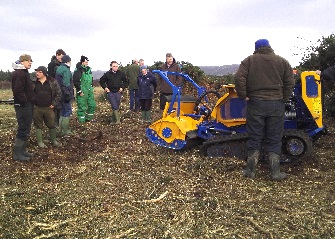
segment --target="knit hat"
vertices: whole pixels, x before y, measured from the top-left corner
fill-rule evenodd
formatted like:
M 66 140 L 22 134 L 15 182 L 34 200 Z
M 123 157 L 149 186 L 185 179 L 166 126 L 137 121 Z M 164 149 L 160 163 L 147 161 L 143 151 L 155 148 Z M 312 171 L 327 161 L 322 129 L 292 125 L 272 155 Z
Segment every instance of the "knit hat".
M 270 47 L 269 41 L 266 39 L 260 39 L 256 41 L 255 44 L 255 50 L 257 50 L 262 47 Z
M 40 66 L 36 69 L 34 70 L 36 71 L 40 71 L 45 75 L 47 75 L 47 68 L 44 66 Z
M 67 63 L 71 61 L 71 59 L 69 55 L 64 55 L 62 58 L 62 63 Z
M 33 62 L 31 56 L 27 54 L 24 54 L 20 56 L 19 59 L 20 62 L 26 61 L 30 61 Z
M 87 61 L 89 61 L 89 59 L 85 56 L 82 55 L 80 59 L 80 61 L 81 63 Z
M 148 69 L 147 65 L 142 65 L 140 68 L 141 70 L 144 69 Z

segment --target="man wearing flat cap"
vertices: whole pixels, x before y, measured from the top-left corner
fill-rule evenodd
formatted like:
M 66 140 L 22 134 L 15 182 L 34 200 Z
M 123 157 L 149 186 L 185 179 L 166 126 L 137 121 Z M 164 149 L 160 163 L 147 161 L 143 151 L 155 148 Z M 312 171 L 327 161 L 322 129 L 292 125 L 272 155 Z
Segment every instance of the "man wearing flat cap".
M 33 62 L 30 55 L 24 54 L 19 57 L 20 67 L 16 67 L 12 75 L 12 90 L 14 98 L 14 106 L 18 127 L 14 146 L 13 159 L 17 161 L 29 161 L 33 157 L 32 153 L 27 152 L 26 148 L 30 133 L 33 115 L 33 105 L 35 97 L 34 95 L 32 83 L 28 70 L 30 69 Z
M 42 132 L 43 124 L 45 123 L 49 130 L 50 138 L 52 145 L 57 146 L 61 145 L 56 140 L 56 133 L 55 119 L 54 108 L 59 104 L 61 97 L 61 91 L 59 86 L 56 80 L 47 75 L 47 68 L 43 66 L 39 66 L 35 71 L 37 80 L 34 84 L 35 102 L 33 113 L 33 118 L 38 146 L 44 149 L 45 145 L 43 139 Z
M 247 100 L 247 105 L 246 128 L 248 135 L 247 147 L 248 153 L 246 168 L 243 173 L 246 177 L 255 178 L 256 167 L 262 147 L 263 140 L 265 143 L 270 169 L 272 180 L 282 180 L 286 178 L 286 174 L 280 171 L 280 163 L 282 143 L 282 139 L 284 130 L 285 110 L 285 102 L 289 100 L 294 87 L 293 71 L 288 61 L 282 57 L 275 54 L 267 39 L 260 39 L 255 42 L 255 50 L 253 55 L 249 56 L 242 61 L 234 77 L 236 87 L 236 91 L 239 98 Z

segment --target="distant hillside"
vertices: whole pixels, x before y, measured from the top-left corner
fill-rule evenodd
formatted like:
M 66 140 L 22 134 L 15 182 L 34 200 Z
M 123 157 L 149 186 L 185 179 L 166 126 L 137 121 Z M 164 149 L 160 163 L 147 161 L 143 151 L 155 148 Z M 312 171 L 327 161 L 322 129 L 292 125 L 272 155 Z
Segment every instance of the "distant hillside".
M 200 69 L 204 71 L 206 75 L 221 76 L 232 74 L 235 74 L 239 66 L 238 64 L 234 64 L 232 65 L 214 66 L 199 66 Z M 93 79 L 96 80 L 100 79 L 105 72 L 106 71 L 102 71 L 98 70 L 99 71 L 92 71 Z
M 231 74 L 235 74 L 239 66 L 238 64 L 234 64 L 232 65 L 214 66 L 199 66 L 200 69 L 203 70 L 206 75 L 221 76 Z
M 99 71 L 92 71 L 92 75 L 94 80 L 97 80 L 101 78 L 106 71 L 102 71 L 98 70 Z

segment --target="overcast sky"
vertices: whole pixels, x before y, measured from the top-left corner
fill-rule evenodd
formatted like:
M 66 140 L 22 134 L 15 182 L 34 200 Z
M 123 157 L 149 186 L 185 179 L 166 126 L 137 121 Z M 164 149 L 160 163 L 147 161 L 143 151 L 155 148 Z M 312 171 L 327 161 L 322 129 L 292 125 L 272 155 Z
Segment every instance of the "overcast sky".
M 0 0 L 0 7 L 1 20 L 0 25 L 0 70 L 12 70 L 11 63 L 18 59 L 21 54 L 26 53 L 32 56 L 34 69 L 41 65 L 47 65 L 57 49 L 62 48 L 72 59 L 72 71 L 82 55 L 88 56 L 92 70 L 108 70 L 110 61 L 115 60 L 125 65 L 135 58 L 143 58 L 146 64 L 151 65 L 156 61 L 165 61 L 165 54 L 170 51 L 178 61 L 187 61 L 197 66 L 238 64 L 254 51 L 254 43 L 257 39 L 264 38 L 268 39 L 276 54 L 283 56 L 294 66 L 298 65 L 302 55 L 302 50 L 313 44 L 323 36 L 328 36 L 334 32 L 335 8 L 335 1 L 331 0 L 201 0 L 170 0 L 166 1 L 154 0 L 121 0 L 117 1 L 99 0 L 47 0 Z

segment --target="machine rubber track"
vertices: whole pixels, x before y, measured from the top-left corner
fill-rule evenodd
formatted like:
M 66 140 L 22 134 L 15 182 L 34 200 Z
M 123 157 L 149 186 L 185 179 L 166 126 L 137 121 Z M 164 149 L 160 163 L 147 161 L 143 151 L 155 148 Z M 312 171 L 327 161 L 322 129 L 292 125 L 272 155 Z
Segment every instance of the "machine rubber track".
M 218 157 L 225 157 L 236 158 L 246 160 L 247 156 L 247 151 L 246 142 L 248 138 L 247 133 L 218 136 L 204 142 L 200 150 L 201 156 Z M 312 146 L 312 139 L 302 130 L 285 130 L 284 132 L 282 150 L 281 163 L 288 163 L 299 160 L 303 158 L 311 152 Z M 266 156 L 267 155 L 261 154 L 260 159 L 262 161 L 267 161 Z M 266 150 L 262 150 L 263 153 Z

